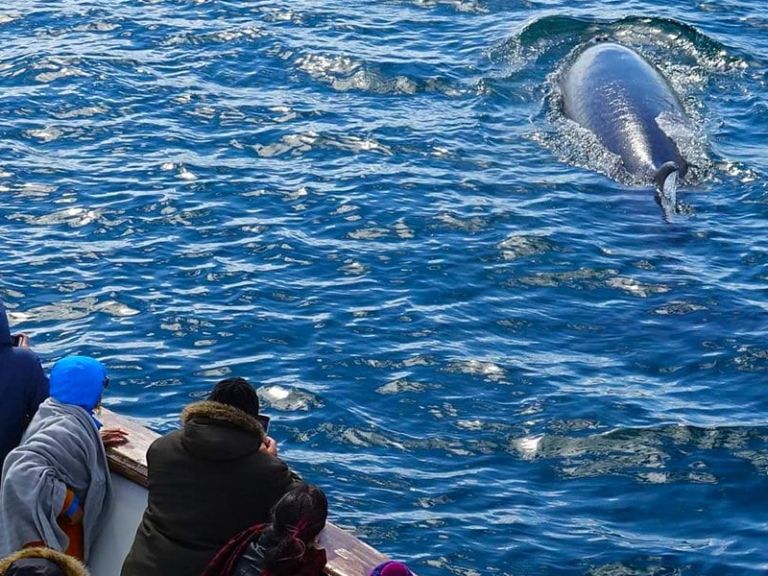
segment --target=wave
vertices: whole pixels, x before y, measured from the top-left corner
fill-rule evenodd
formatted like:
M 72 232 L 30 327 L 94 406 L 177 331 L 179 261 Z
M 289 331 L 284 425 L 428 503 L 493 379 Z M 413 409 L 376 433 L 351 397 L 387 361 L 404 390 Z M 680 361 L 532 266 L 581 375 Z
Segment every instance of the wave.
M 635 46 L 653 47 L 665 54 L 668 48 L 676 48 L 686 57 L 709 69 L 730 70 L 742 70 L 744 58 L 730 54 L 731 50 L 721 43 L 704 34 L 691 25 L 668 18 L 629 16 L 613 20 L 605 20 L 559 15 L 550 15 L 528 21 L 517 34 L 492 50 L 491 58 L 508 60 L 512 56 L 511 63 L 528 63 L 533 57 L 537 62 L 558 48 L 567 52 L 597 35 L 607 35 Z M 517 61 L 515 55 L 522 60 Z
M 715 463 L 730 459 L 739 459 L 752 465 L 756 473 L 763 476 L 768 475 L 768 429 L 764 426 L 740 426 L 702 427 L 690 425 L 663 425 L 652 428 L 622 428 L 603 433 L 582 435 L 548 434 L 519 437 L 511 441 L 511 449 L 524 460 L 545 459 L 554 460 L 559 471 L 566 477 L 589 477 L 620 474 L 633 476 L 641 482 L 662 483 L 677 481 L 716 483 L 718 471 L 723 469 Z
M 357 91 L 376 94 L 411 95 L 423 93 L 440 93 L 450 97 L 458 96 L 464 93 L 463 89 L 456 86 L 448 79 L 440 77 L 420 78 L 409 75 L 388 73 L 382 67 L 345 55 L 303 54 L 294 63 L 298 69 L 318 81 L 325 83 L 338 92 Z

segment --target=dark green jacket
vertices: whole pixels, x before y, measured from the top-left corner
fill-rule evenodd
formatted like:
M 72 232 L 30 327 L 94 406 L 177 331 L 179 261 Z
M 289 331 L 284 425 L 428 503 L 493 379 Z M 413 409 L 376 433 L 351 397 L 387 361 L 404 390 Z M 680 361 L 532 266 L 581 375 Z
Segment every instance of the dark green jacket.
M 150 447 L 147 454 L 149 501 L 131 549 L 123 565 L 121 576 L 198 576 L 219 549 L 234 535 L 254 524 L 270 522 L 270 510 L 280 497 L 301 480 L 280 459 L 258 451 L 265 435 L 258 420 L 235 408 L 218 402 L 205 401 L 190 405 L 182 412 L 182 428 L 157 439 Z

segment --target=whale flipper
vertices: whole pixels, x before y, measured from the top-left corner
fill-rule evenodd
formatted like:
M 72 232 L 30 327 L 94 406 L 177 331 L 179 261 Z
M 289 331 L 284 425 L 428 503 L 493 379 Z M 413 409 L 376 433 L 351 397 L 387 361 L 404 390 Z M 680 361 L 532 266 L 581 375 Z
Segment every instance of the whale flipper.
M 657 189 L 657 200 L 664 212 L 666 218 L 670 220 L 674 214 L 678 212 L 677 199 L 677 193 L 678 177 L 680 173 L 680 168 L 676 162 L 672 161 L 666 161 L 655 173 L 654 179 Z

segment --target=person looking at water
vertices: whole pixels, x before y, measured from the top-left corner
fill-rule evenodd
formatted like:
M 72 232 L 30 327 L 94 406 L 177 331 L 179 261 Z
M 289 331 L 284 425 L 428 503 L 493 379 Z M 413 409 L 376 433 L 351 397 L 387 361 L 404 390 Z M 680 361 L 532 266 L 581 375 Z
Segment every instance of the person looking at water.
M 148 483 L 148 503 L 130 551 L 122 567 L 121 576 L 198 576 L 222 546 L 234 535 L 254 524 L 268 522 L 272 506 L 289 490 L 302 480 L 279 458 L 276 442 L 266 434 L 259 420 L 259 399 L 253 386 L 244 378 L 231 378 L 218 382 L 206 400 L 188 405 L 181 414 L 182 427 L 154 441 L 147 452 Z
M 9 453 L 4 463 L 0 482 L 0 556 L 31 546 L 46 546 L 85 561 L 99 532 L 110 493 L 110 479 L 104 447 L 126 442 L 126 433 L 118 429 L 105 429 L 99 432 L 102 424 L 93 416 L 108 382 L 106 367 L 97 360 L 84 356 L 68 356 L 56 362 L 50 373 L 50 397 L 41 404 L 25 432 L 20 445 Z
M 321 576 L 327 561 L 325 550 L 317 547 L 317 540 L 326 523 L 328 512 L 328 504 L 324 492 L 314 485 L 301 484 L 284 495 L 273 508 L 271 524 L 258 524 L 245 530 L 233 538 L 220 550 L 201 576 Z
M 29 339 L 24 333 L 11 335 L 5 306 L 0 300 L 0 468 L 8 453 L 18 445 L 25 430 L 40 404 L 49 395 L 49 385 L 38 357 L 29 347 Z

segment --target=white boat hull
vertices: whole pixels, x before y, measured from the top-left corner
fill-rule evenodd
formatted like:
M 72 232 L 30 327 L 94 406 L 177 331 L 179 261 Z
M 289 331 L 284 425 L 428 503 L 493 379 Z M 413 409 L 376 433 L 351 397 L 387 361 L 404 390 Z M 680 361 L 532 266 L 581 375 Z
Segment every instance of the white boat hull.
M 128 480 L 112 472 L 112 479 L 113 493 L 104 527 L 98 538 L 88 566 L 92 576 L 119 576 L 123 562 L 133 542 L 135 533 L 147 504 L 147 490 L 143 487 Z

